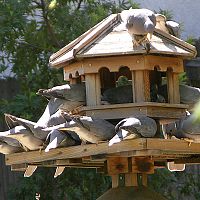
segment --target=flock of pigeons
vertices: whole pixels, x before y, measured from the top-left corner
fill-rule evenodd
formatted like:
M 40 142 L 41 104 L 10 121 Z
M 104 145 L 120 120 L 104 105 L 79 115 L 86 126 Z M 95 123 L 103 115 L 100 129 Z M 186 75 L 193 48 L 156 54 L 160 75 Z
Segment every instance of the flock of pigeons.
M 34 122 L 14 116 L 9 114 L 5 114 L 5 120 L 9 128 L 9 131 L 0 132 L 0 153 L 7 154 L 24 151 L 45 149 L 45 153 L 51 149 L 63 146 L 79 145 L 84 143 L 98 143 L 102 141 L 109 141 L 109 145 L 119 142 L 124 139 L 127 139 L 139 137 L 154 137 L 157 130 L 157 126 L 154 119 L 144 116 L 135 116 L 124 119 L 118 122 L 116 126 L 106 120 L 88 116 L 72 115 L 71 112 L 79 106 L 82 106 L 86 104 L 85 88 L 84 84 L 67 85 L 57 86 L 47 90 L 41 89 L 36 93 L 45 97 L 49 100 L 44 112 L 38 121 Z M 193 114 L 174 124 L 176 131 L 172 129 L 170 124 L 166 125 L 164 129 L 166 134 L 173 134 L 178 138 L 186 136 L 197 141 L 200 130 L 199 124 L 193 122 Z M 126 86 L 121 86 L 118 94 L 115 87 L 104 92 L 101 98 L 109 104 L 118 103 L 127 103 L 129 100 L 131 95 L 126 95 L 126 98 L 123 97 L 129 87 L 128 85 Z M 200 98 L 200 89 L 185 85 L 180 85 L 180 94 L 182 103 L 193 104 L 197 103 Z M 122 101 L 119 102 L 120 96 Z M 194 137 L 195 133 L 197 136 Z
M 8 154 L 25 151 L 40 150 L 44 149 L 46 152 L 57 147 L 79 145 L 89 143 L 98 143 L 104 141 L 109 141 L 108 145 L 110 146 L 123 140 L 141 137 L 155 137 L 157 130 L 157 125 L 155 120 L 146 116 L 133 116 L 120 120 L 116 126 L 106 120 L 87 116 L 72 115 L 74 109 L 80 106 L 86 105 L 86 93 L 84 84 L 67 85 L 57 86 L 50 89 L 41 89 L 36 93 L 48 99 L 48 103 L 44 112 L 38 121 L 34 122 L 14 116 L 9 114 L 5 114 L 5 120 L 9 128 L 8 131 L 0 132 L 0 153 Z M 133 45 L 137 46 L 141 44 L 145 45 L 149 52 L 150 44 L 147 35 L 150 34 L 150 38 L 155 29 L 157 16 L 151 11 L 146 9 L 132 9 L 121 12 L 122 21 L 124 21 L 127 29 L 133 39 Z M 190 141 L 196 142 L 200 142 L 200 128 L 199 123 L 194 123 L 195 116 L 192 114 L 171 124 L 163 125 L 163 133 L 171 136 L 173 135 L 178 138 L 184 138 Z M 102 95 L 102 102 L 109 104 L 126 103 L 132 102 L 132 89 L 130 85 L 126 85 L 106 90 Z M 180 95 L 182 103 L 193 105 L 200 99 L 200 89 L 184 85 L 180 85 Z M 173 22 L 166 22 L 166 26 L 170 28 L 177 37 L 179 25 Z M 26 169 L 25 176 L 30 176 L 35 171 L 36 167 L 34 166 Z M 58 167 L 54 176 L 55 177 L 61 174 L 65 167 Z

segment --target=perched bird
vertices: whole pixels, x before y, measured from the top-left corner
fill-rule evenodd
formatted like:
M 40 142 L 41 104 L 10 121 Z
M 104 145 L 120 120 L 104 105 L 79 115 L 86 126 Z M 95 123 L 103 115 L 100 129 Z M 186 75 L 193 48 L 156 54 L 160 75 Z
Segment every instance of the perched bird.
M 150 42 L 148 38 L 148 35 L 150 35 L 150 40 L 155 29 L 156 23 L 156 18 L 155 14 L 151 10 L 145 9 L 131 9 L 127 11 L 126 12 L 126 27 L 133 40 L 133 46 L 138 46 L 141 44 L 143 44 L 147 50 L 148 53 L 150 49 Z M 122 13 L 122 21 L 123 19 L 123 11 Z
M 112 144 L 117 143 L 125 139 L 130 139 L 142 137 L 154 137 L 156 133 L 157 129 L 157 125 L 155 121 L 151 118 L 144 116 L 138 116 L 136 117 L 132 117 L 126 118 L 120 121 L 115 127 L 116 134 L 109 142 L 109 146 L 114 145 Z
M 191 142 L 200 143 L 200 125 L 198 121 L 196 121 L 196 115 L 195 117 L 192 113 L 191 115 L 184 118 L 179 121 L 179 125 L 177 126 L 177 130 L 171 133 L 177 138 L 179 139 L 183 139 L 189 142 Z
M 10 119 L 8 120 L 15 122 L 13 123 L 19 125 L 17 126 L 22 126 L 28 131 L 26 132 L 33 135 L 33 136 L 42 140 L 45 140 L 47 136 L 49 133 L 49 131 L 46 131 L 41 128 L 43 127 L 37 127 L 35 128 L 36 123 L 22 118 L 19 118 L 9 114 L 5 114 L 7 120 Z
M 18 152 L 23 151 L 23 149 L 19 142 L 17 140 L 3 136 L 0 136 L 0 153 L 5 154 L 9 154 Z
M 199 88 L 186 85 L 181 84 L 179 85 L 180 97 L 180 101 L 181 103 L 190 105 L 190 107 L 193 107 L 200 99 L 200 90 Z M 158 89 L 158 93 L 164 97 L 166 100 L 167 98 L 167 86 L 166 84 L 161 86 Z
M 169 31 L 167 27 L 166 26 L 166 17 L 163 15 L 158 13 L 154 14 L 156 15 L 156 28 L 161 30 L 167 33 L 169 33 Z
M 132 103 L 133 101 L 133 96 L 132 85 L 125 85 L 117 87 L 113 88 L 110 88 L 104 91 L 101 98 L 102 102 L 106 102 L 110 104 L 115 104 Z M 151 89 L 150 93 L 151 99 L 152 101 L 157 102 L 163 103 L 166 102 L 166 98 L 161 94 L 159 93 L 158 89 L 152 86 L 150 89 Z
M 181 104 L 182 103 L 192 105 L 196 104 L 200 99 L 200 90 L 199 88 L 186 85 L 179 85 L 180 95 Z
M 115 88 L 110 88 L 108 89 L 103 92 L 101 100 L 104 101 L 106 101 L 111 104 L 116 104 L 129 103 L 133 102 L 133 96 L 132 89 L 132 85 L 122 85 L 124 86 L 120 86 Z
M 167 27 L 170 34 L 176 37 L 180 38 L 180 24 L 174 21 L 166 21 L 166 27 Z
M 111 139 L 114 136 L 115 132 L 114 125 L 107 121 L 103 119 L 89 117 L 87 116 L 72 116 L 72 122 L 71 120 L 68 124 L 67 123 L 65 128 L 59 129 L 62 130 L 69 131 L 73 131 L 79 136 L 82 141 L 86 142 L 96 143 L 107 140 Z
M 55 129 L 56 130 L 52 130 L 47 137 L 48 140 L 49 138 L 49 143 L 45 149 L 45 152 L 47 152 L 51 149 L 53 149 L 59 147 L 66 146 L 64 147 L 76 145 L 78 144 L 78 140 L 79 140 L 79 144 L 80 144 L 80 140 L 78 136 L 75 136 L 73 139 L 73 134 L 75 135 L 76 133 L 71 133 L 62 131 Z
M 17 126 L 7 131 L 0 132 L 0 137 L 2 136 L 15 139 L 22 145 L 25 150 L 38 150 L 43 148 L 43 141 L 40 139 L 35 137 L 32 132 L 28 130 L 23 126 Z
M 61 123 L 60 121 L 62 121 L 62 117 L 61 113 L 62 113 L 60 109 L 59 109 L 66 101 L 66 100 L 55 98 L 51 98 L 48 103 L 45 109 L 45 110 L 39 120 L 36 122 L 35 127 L 47 127 L 57 125 L 58 122 Z
M 82 105 L 85 105 L 86 100 L 86 96 L 85 85 L 83 84 L 74 84 L 70 85 L 66 84 L 65 85 L 57 86 L 50 89 L 42 89 L 38 90 L 37 94 L 49 98 L 49 99 L 54 98 L 64 100 L 66 100 L 61 103 L 64 104 L 61 108 L 67 111 L 72 111 L 73 109 Z

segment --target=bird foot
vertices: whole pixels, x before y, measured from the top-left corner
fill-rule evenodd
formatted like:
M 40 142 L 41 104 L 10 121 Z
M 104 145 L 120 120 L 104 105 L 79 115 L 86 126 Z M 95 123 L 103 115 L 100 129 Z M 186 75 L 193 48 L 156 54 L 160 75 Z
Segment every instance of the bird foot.
M 184 138 L 184 140 L 188 142 L 188 147 L 190 147 L 193 142 L 193 140 L 192 139 Z

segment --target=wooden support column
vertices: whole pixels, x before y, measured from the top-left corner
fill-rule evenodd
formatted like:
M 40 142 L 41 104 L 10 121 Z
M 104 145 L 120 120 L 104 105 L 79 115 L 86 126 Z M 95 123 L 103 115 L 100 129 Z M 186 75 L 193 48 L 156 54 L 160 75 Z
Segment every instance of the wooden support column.
M 100 81 L 99 74 L 85 74 L 86 93 L 86 96 L 87 106 L 91 106 L 100 105 L 100 93 L 101 95 L 100 88 Z
M 144 81 L 144 97 L 146 102 L 150 102 L 150 78 L 149 73 L 150 75 L 149 70 L 145 70 L 143 71 Z
M 135 71 L 131 71 L 132 79 L 132 89 L 133 99 L 133 103 L 136 102 L 135 88 Z
M 147 187 L 148 178 L 146 173 L 142 173 L 142 185 Z
M 126 173 L 125 176 L 125 186 L 138 186 L 138 178 L 136 173 Z
M 170 103 L 179 104 L 180 102 L 180 97 L 179 86 L 178 73 L 174 73 L 172 70 L 168 69 L 167 72 L 167 80 L 168 96 L 168 102 Z
M 147 70 L 137 70 L 139 71 L 134 71 L 134 76 L 135 92 L 135 101 L 137 102 L 141 102 L 150 101 L 150 88 L 149 71 Z
M 76 84 L 77 83 L 77 79 L 75 78 L 71 78 L 70 80 L 70 84 Z
M 174 86 L 173 90 L 174 88 L 173 92 L 174 90 L 174 102 L 172 103 L 179 104 L 180 104 L 180 95 L 179 84 L 179 80 L 178 73 L 173 73 L 173 81 L 174 85 L 172 86 Z
M 117 174 L 115 175 L 113 175 L 111 176 L 112 180 L 112 188 L 115 188 L 119 186 L 119 175 Z

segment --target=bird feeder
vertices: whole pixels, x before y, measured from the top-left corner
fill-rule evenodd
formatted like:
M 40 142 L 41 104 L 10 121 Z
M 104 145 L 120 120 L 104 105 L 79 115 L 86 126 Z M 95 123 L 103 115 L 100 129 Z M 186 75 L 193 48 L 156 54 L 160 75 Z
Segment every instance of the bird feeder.
M 108 17 L 50 57 L 50 65 L 55 68 L 63 67 L 64 79 L 72 83 L 79 83 L 84 80 L 86 87 L 86 106 L 82 108 L 78 111 L 82 114 L 90 115 L 106 119 L 110 119 L 123 118 L 132 115 L 133 113 L 161 119 L 174 119 L 182 117 L 185 113 L 186 106 L 180 103 L 179 84 L 178 75 L 184 71 L 183 66 L 183 59 L 194 57 L 196 53 L 195 47 L 167 33 L 166 27 L 160 29 L 162 22 L 157 20 L 157 25 L 151 40 L 151 47 L 148 53 L 143 46 L 133 47 L 132 39 L 125 27 L 120 14 L 113 14 Z M 116 87 L 118 78 L 124 75 L 132 86 L 132 102 L 122 104 L 102 105 L 101 96 L 106 89 Z M 157 88 L 165 84 L 167 85 L 166 97 L 164 102 L 159 102 L 151 96 L 156 92 Z
M 111 15 L 93 27 L 85 33 L 61 49 L 50 57 L 50 65 L 55 68 L 63 68 L 64 80 L 68 81 L 72 84 L 85 83 L 86 89 L 86 105 L 77 109 L 78 114 L 96 117 L 110 120 L 114 120 L 128 117 L 132 115 L 141 115 L 148 116 L 157 120 L 158 125 L 166 122 L 175 120 L 185 116 L 187 105 L 180 104 L 179 82 L 178 75 L 184 71 L 183 66 L 183 60 L 187 58 L 193 58 L 196 54 L 196 49 L 191 45 L 169 34 L 169 33 L 162 18 L 157 18 L 157 23 L 156 28 L 150 41 L 150 50 L 148 51 L 141 45 L 137 46 L 133 46 L 132 40 L 119 13 Z M 43 151 L 39 152 L 35 151 L 11 154 L 6 156 L 6 164 L 11 165 L 13 170 L 23 170 L 32 165 L 42 166 L 61 167 L 97 168 L 97 172 L 102 172 L 112 177 L 112 188 L 117 188 L 119 185 L 119 178 L 120 174 L 124 174 L 125 186 L 138 187 L 138 179 L 141 178 L 142 186 L 147 186 L 147 175 L 153 173 L 156 168 L 166 167 L 166 163 L 182 167 L 186 163 L 200 163 L 200 159 L 191 155 L 199 155 L 200 149 L 200 144 L 193 144 L 189 146 L 187 142 L 179 140 L 155 138 L 139 138 L 131 140 L 125 140 L 119 143 L 109 147 L 107 142 L 96 144 L 90 144 L 54 149 L 47 153 Z M 120 77 L 124 76 L 132 87 L 132 102 L 117 104 L 105 104 L 102 100 L 102 96 L 105 91 L 110 88 L 115 88 Z M 164 101 L 154 98 L 154 93 L 156 93 L 155 97 L 159 97 L 158 88 L 164 86 L 165 84 L 167 88 Z M 126 188 L 131 195 L 133 191 Z M 102 196 L 100 199 L 107 199 Z M 108 196 L 112 194 L 113 190 Z

